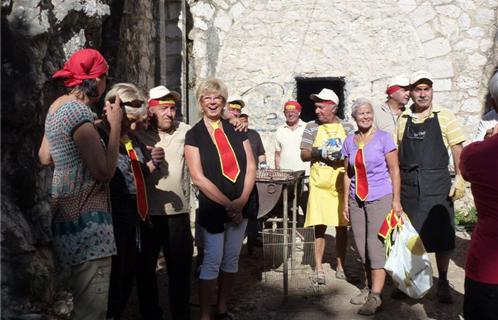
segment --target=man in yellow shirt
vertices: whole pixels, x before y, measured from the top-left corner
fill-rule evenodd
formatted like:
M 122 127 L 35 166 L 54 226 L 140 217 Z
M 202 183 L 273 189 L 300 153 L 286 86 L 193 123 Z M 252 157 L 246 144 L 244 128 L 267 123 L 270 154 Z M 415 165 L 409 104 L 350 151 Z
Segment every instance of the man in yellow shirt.
M 463 197 L 465 190 L 464 181 L 459 172 L 459 160 L 465 138 L 460 127 L 454 115 L 450 110 L 433 105 L 433 83 L 431 74 L 425 71 L 416 71 L 410 78 L 410 94 L 413 104 L 402 113 L 398 123 L 397 134 L 401 174 L 401 201 L 403 208 L 421 237 L 427 252 L 435 252 L 439 278 L 437 296 L 440 303 L 453 303 L 447 276 L 449 260 L 455 246 L 454 215 L 453 201 Z M 456 176 L 452 185 L 448 167 L 449 161 L 448 148 L 451 150 Z

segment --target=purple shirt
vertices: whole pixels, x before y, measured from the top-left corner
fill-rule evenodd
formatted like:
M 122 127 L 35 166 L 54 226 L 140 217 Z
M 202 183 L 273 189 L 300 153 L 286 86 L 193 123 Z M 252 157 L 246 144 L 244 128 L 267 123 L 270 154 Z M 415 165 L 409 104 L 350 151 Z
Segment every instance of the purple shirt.
M 396 146 L 390 133 L 380 130 L 376 130 L 372 138 L 364 148 L 364 153 L 366 164 L 369 189 L 368 195 L 366 201 L 373 201 L 381 198 L 384 196 L 392 193 L 392 185 L 388 169 L 386 158 L 386 154 L 396 149 Z M 351 198 L 355 199 L 355 186 L 356 180 L 354 168 L 354 161 L 358 148 L 354 140 L 354 133 L 347 136 L 344 142 L 342 152 L 343 156 L 348 158 L 349 166 L 349 171 L 348 173 L 351 178 L 350 193 Z

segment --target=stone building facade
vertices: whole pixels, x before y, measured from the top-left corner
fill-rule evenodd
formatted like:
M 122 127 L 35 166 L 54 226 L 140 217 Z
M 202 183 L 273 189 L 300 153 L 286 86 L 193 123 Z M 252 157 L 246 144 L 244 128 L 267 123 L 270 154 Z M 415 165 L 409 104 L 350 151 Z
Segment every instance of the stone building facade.
M 436 102 L 454 111 L 471 136 L 485 107 L 488 79 L 498 64 L 497 17 L 498 3 L 494 0 L 369 0 L 345 1 L 339 0 L 283 1 L 261 0 L 214 0 L 210 1 L 189 1 L 193 18 L 193 28 L 188 35 L 193 42 L 191 62 L 195 80 L 215 76 L 227 82 L 230 92 L 240 93 L 247 101 L 252 125 L 262 133 L 270 159 L 273 153 L 273 134 L 276 126 L 283 123 L 282 105 L 285 100 L 300 98 L 299 80 L 327 79 L 342 81 L 341 94 L 344 99 L 345 115 L 348 119 L 348 109 L 354 99 L 361 96 L 369 98 L 376 104 L 384 101 L 387 80 L 393 75 L 406 74 L 421 69 L 431 72 L 435 78 L 434 89 Z

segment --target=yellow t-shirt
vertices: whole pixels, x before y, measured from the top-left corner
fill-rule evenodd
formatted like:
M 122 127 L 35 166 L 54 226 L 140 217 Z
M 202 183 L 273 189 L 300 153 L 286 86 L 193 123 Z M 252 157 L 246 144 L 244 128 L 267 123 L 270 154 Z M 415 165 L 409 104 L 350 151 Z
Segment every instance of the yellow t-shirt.
M 462 143 L 466 140 L 463 131 L 454 114 L 448 109 L 433 105 L 432 110 L 426 117 L 420 119 L 414 116 L 411 108 L 407 108 L 400 116 L 396 130 L 397 132 L 397 143 L 400 144 L 403 137 L 408 117 L 412 117 L 412 122 L 416 124 L 424 123 L 426 119 L 433 118 L 435 113 L 438 113 L 438 118 L 444 143 L 446 148 Z

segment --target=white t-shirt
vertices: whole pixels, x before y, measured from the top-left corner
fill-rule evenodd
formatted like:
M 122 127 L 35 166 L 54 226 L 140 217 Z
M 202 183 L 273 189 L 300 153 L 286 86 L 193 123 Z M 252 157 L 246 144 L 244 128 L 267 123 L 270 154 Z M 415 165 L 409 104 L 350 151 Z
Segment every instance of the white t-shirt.
M 147 145 L 163 148 L 165 153 L 165 160 L 160 166 L 160 170 L 156 170 L 146 179 L 146 183 L 149 205 L 149 214 L 153 216 L 162 215 L 172 215 L 190 212 L 190 179 L 186 165 L 184 155 L 185 136 L 187 132 L 191 127 L 183 122 L 177 122 L 176 129 L 172 132 L 154 132 L 150 130 L 138 134 L 141 141 Z
M 300 157 L 301 151 L 300 147 L 303 133 L 306 126 L 305 122 L 300 119 L 297 126 L 293 131 L 286 124 L 278 128 L 276 132 L 276 138 L 275 151 L 280 152 L 280 169 L 296 170 L 305 170 L 308 177 L 310 168 L 309 163 L 303 162 Z

